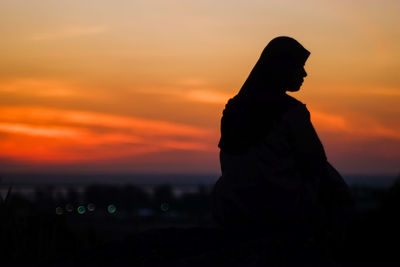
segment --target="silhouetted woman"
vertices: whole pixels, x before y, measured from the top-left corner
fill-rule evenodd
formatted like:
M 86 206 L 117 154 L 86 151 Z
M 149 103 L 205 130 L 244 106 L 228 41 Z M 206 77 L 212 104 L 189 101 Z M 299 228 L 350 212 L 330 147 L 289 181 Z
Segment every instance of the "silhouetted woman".
M 267 45 L 240 91 L 236 96 L 228 101 L 221 120 L 220 159 L 222 173 L 213 190 L 213 210 L 214 216 L 220 226 L 233 232 L 273 233 L 283 239 L 296 239 L 300 244 L 313 240 L 326 238 L 329 234 L 336 235 L 341 234 L 352 205 L 352 199 L 349 189 L 338 172 L 328 163 L 323 147 L 310 121 L 310 114 L 305 105 L 285 93 L 298 91 L 307 75 L 304 66 L 310 52 L 294 39 L 287 37 L 279 37 L 274 39 Z

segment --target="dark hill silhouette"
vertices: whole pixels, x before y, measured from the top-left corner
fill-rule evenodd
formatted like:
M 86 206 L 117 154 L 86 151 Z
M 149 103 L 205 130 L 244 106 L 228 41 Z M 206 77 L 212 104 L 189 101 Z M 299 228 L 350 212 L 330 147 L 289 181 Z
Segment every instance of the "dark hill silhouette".
M 296 243 L 287 247 L 283 241 L 285 236 L 255 233 L 251 236 L 241 233 L 232 234 L 214 226 L 206 217 L 211 213 L 207 204 L 210 191 L 199 188 L 198 192 L 188 193 L 169 199 L 176 204 L 171 205 L 171 209 L 165 212 L 160 210 L 159 201 L 138 188 L 134 189 L 134 195 L 127 195 L 127 201 L 133 204 L 135 199 L 146 199 L 149 210 L 154 210 L 154 217 L 142 217 L 138 212 L 142 206 L 120 207 L 115 215 L 107 215 L 98 204 L 94 214 L 88 213 L 82 216 L 76 213 L 56 215 L 53 208 L 62 203 L 71 202 L 75 199 L 61 199 L 54 193 L 43 191 L 36 200 L 28 200 L 12 191 L 7 201 L 0 201 L 0 234 L 1 247 L 0 254 L 3 264 L 12 263 L 63 263 L 67 264 L 92 263 L 123 263 L 137 265 L 164 263 L 188 264 L 203 263 L 278 263 L 294 261 L 314 262 L 359 263 L 399 263 L 397 242 L 400 238 L 398 211 L 400 207 L 398 186 L 400 182 L 396 182 L 391 188 L 354 187 L 356 202 L 356 213 L 348 228 L 347 234 L 341 246 L 329 248 L 330 254 L 326 255 L 326 247 L 314 242 L 309 243 L 299 249 Z M 107 194 L 127 191 L 122 187 L 111 187 L 109 192 L 106 186 L 89 186 L 87 197 L 100 195 L 92 192 L 98 188 L 100 194 Z M 131 217 L 124 216 L 127 209 L 132 209 Z M 157 191 L 166 192 L 167 187 L 160 187 Z M 363 203 L 376 203 L 366 207 Z M 48 206 L 52 207 L 49 214 Z M 168 196 L 169 192 L 161 194 Z M 92 199 L 86 199 L 86 203 Z

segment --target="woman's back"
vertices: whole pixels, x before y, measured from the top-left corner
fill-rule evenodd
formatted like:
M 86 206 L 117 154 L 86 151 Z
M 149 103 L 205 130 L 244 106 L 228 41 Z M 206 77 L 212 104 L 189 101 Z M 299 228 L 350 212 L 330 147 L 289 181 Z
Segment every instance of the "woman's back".
M 272 124 L 267 134 L 257 143 L 248 147 L 246 152 L 234 154 L 221 150 L 220 157 L 222 175 L 214 190 L 215 201 L 214 212 L 218 221 L 223 225 L 241 223 L 245 221 L 254 225 L 276 225 L 305 223 L 306 213 L 320 213 L 319 209 L 316 204 L 317 191 L 315 183 L 311 177 L 305 178 L 302 174 L 302 169 L 296 156 L 290 124 L 294 124 L 293 120 L 298 120 L 299 115 L 294 113 L 304 113 L 305 106 L 299 102 L 282 113 Z M 320 150 L 314 154 L 321 154 Z

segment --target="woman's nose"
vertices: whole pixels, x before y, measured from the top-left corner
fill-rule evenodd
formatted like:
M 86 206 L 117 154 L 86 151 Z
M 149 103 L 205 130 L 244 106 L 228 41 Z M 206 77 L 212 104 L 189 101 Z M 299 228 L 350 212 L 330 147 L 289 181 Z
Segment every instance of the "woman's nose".
M 302 72 L 303 70 L 302 76 L 305 77 L 307 76 L 307 73 L 303 67 L 303 69 Z
M 302 78 L 307 77 L 307 72 L 303 69 L 301 73 L 301 76 L 304 77 Z

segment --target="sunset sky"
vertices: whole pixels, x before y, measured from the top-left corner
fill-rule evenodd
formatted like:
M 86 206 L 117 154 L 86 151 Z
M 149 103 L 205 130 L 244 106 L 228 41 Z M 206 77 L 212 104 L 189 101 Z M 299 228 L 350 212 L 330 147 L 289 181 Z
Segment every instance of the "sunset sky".
M 312 53 L 306 64 L 307 77 L 300 92 L 292 94 L 308 106 L 314 125 L 324 145 L 329 160 L 341 173 L 384 174 L 400 174 L 400 0 L 323 1 L 277 0 L 199 0 L 193 1 L 155 0 L 0 0 L 0 172 L 163 173 L 219 173 L 218 146 L 220 117 L 226 101 L 237 93 L 266 44 L 275 36 L 286 35 L 296 39 Z

